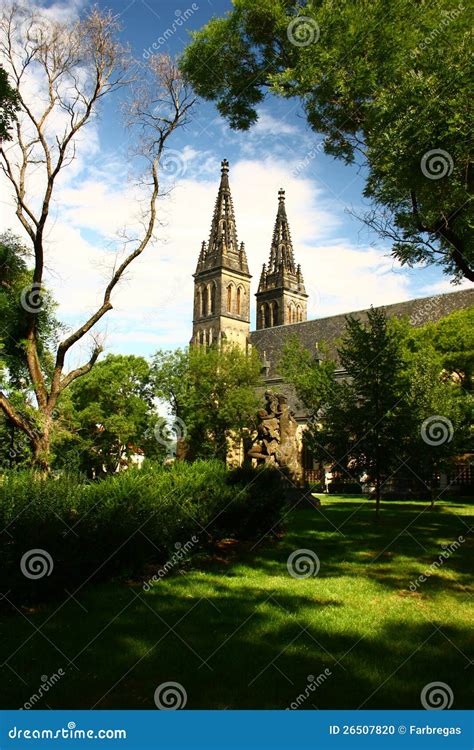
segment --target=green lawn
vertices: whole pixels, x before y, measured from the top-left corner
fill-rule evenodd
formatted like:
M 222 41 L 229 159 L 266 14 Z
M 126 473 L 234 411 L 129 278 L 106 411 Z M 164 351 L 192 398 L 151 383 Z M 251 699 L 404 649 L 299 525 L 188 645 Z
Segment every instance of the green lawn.
M 154 708 L 153 694 L 158 685 L 169 680 L 181 683 L 188 694 L 187 708 L 283 709 L 305 692 L 309 675 L 317 676 L 327 669 L 325 681 L 304 700 L 300 708 L 420 708 L 420 692 L 428 682 L 445 681 L 454 693 L 453 708 L 468 708 L 469 646 L 473 622 L 469 609 L 472 544 L 469 538 L 469 505 L 449 502 L 430 512 L 423 504 L 385 503 L 380 524 L 373 524 L 373 508 L 359 498 L 324 498 L 322 509 L 295 510 L 287 517 L 285 533 L 252 549 L 227 545 L 212 559 L 201 559 L 181 573 L 164 579 L 146 594 L 138 583 L 96 585 L 78 591 L 74 599 L 2 618 L 0 625 L 2 660 L 8 660 L 3 672 L 1 708 L 18 708 L 36 692 L 43 678 L 64 669 L 66 674 L 35 707 L 40 708 Z M 294 580 L 287 571 L 287 558 L 296 548 L 312 549 L 321 561 L 319 576 Z M 442 544 L 450 544 L 462 535 L 467 541 L 414 593 L 408 587 L 440 554 Z

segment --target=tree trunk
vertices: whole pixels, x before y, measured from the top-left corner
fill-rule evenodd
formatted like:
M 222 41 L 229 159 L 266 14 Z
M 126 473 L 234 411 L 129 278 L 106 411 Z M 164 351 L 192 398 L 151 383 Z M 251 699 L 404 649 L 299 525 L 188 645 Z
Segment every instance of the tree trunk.
M 34 469 L 43 474 L 48 474 L 50 471 L 50 426 L 49 421 L 44 428 L 43 432 L 36 432 L 32 440 L 33 458 L 32 463 Z

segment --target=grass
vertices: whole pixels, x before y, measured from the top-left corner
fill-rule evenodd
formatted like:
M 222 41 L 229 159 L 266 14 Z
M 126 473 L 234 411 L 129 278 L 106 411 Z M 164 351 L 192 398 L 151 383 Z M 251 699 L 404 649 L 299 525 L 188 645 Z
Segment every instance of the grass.
M 454 694 L 453 708 L 468 708 L 469 644 L 473 623 L 469 611 L 469 573 L 473 570 L 468 504 L 446 503 L 431 512 L 423 503 L 390 503 L 383 508 L 381 524 L 373 524 L 373 508 L 359 498 L 324 497 L 322 509 L 296 509 L 288 516 L 285 534 L 255 547 L 226 545 L 211 559 L 196 560 L 183 572 L 164 579 L 145 594 L 139 582 L 103 584 L 78 591 L 74 599 L 3 617 L 0 622 L 1 661 L 7 661 L 2 682 L 1 708 L 19 708 L 37 691 L 43 678 L 64 669 L 65 675 L 34 707 L 40 708 L 154 709 L 154 689 L 165 681 L 181 682 L 188 695 L 187 709 L 283 709 L 304 694 L 301 708 L 420 708 L 420 692 L 428 682 L 447 682 Z M 288 554 L 303 547 L 315 551 L 321 562 L 319 576 L 296 580 L 287 573 Z M 437 559 L 443 544 L 450 544 L 461 535 L 467 540 L 414 592 L 409 585 Z M 307 691 L 308 675 L 318 676 L 326 669 L 331 673 L 315 691 Z

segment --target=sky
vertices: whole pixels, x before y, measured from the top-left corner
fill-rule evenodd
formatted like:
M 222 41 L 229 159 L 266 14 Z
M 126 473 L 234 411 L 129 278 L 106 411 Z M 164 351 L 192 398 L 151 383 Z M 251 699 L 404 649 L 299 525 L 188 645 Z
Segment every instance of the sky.
M 438 268 L 403 269 L 390 255 L 390 246 L 369 231 L 360 218 L 369 206 L 363 198 L 364 172 L 359 166 L 349 167 L 322 153 L 321 137 L 309 129 L 298 101 L 267 98 L 259 109 L 259 121 L 248 133 L 233 132 L 211 103 L 199 101 L 190 123 L 170 140 L 165 195 L 158 202 L 158 222 L 153 243 L 131 268 L 112 299 L 114 307 L 100 327 L 106 351 L 148 356 L 158 350 L 186 346 L 192 331 L 193 275 L 202 241 L 208 238 L 222 159 L 228 159 L 239 242 L 244 240 L 255 294 L 262 265 L 268 258 L 277 205 L 278 189 L 284 188 L 296 259 L 301 265 L 309 299 L 308 318 L 316 318 L 457 289 Z M 120 116 L 120 95 L 112 95 L 104 105 L 99 120 L 95 120 L 81 136 L 76 161 L 65 170 L 56 192 L 47 240 L 46 281 L 59 304 L 58 315 L 69 327 L 79 323 L 94 309 L 111 272 L 116 255 L 117 234 L 136 221 L 138 199 L 128 148 L 130 142 Z M 178 55 L 189 41 L 189 33 L 232 7 L 226 0 L 166 0 L 113 0 L 98 6 L 110 8 L 120 16 L 123 41 L 129 43 L 136 58 L 145 61 L 150 50 Z M 71 19 L 89 6 L 82 0 L 40 3 L 53 18 Z M 2 185 L 0 226 L 22 234 L 12 208 L 8 187 Z M 84 341 L 72 355 L 79 361 L 91 343 Z M 255 307 L 253 303 L 251 328 L 255 328 Z

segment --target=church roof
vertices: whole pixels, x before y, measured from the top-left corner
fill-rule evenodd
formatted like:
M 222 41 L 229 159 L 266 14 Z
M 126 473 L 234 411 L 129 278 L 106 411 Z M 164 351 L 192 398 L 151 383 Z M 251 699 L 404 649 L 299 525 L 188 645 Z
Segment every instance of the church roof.
M 348 314 L 362 320 L 366 319 L 368 309 L 297 323 L 258 330 L 250 333 L 250 342 L 257 350 L 262 360 L 267 360 L 267 380 L 280 379 L 278 368 L 283 346 L 291 337 L 296 336 L 308 350 L 315 352 L 319 344 L 325 341 L 329 350 L 329 356 L 337 360 L 336 341 L 342 337 L 346 323 L 345 319 Z M 474 305 L 474 288 L 407 301 L 384 306 L 388 317 L 408 317 L 413 326 L 418 327 L 430 322 L 434 322 L 457 310 L 468 308 Z
M 196 271 L 198 273 L 219 267 L 225 267 L 250 275 L 244 243 L 238 244 L 235 216 L 229 181 L 229 163 L 225 158 L 221 163 L 221 179 L 215 204 L 209 239 L 207 243 L 203 242 L 201 248 Z

